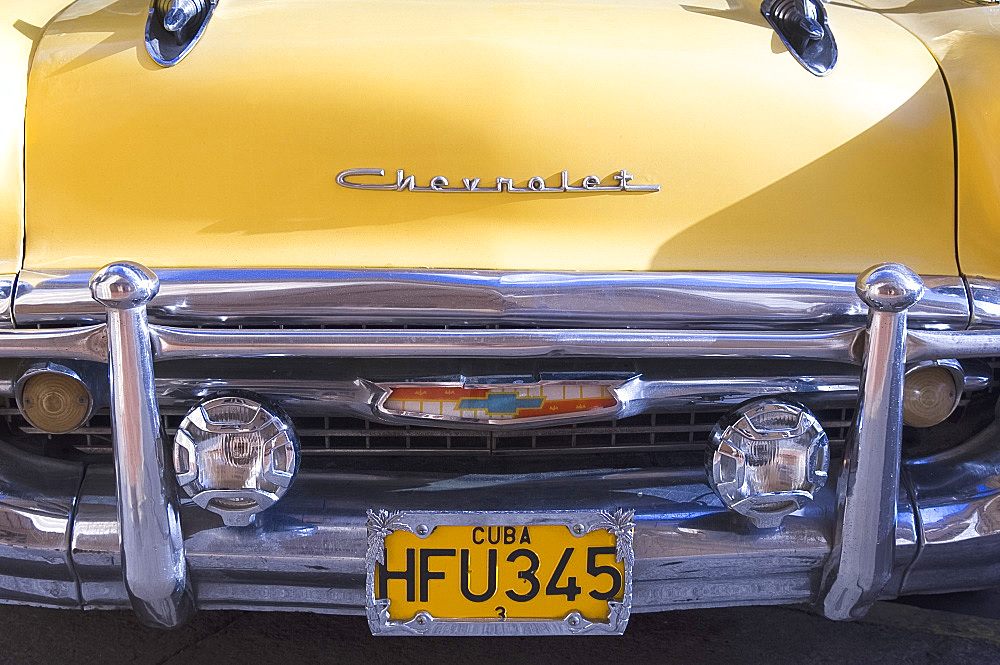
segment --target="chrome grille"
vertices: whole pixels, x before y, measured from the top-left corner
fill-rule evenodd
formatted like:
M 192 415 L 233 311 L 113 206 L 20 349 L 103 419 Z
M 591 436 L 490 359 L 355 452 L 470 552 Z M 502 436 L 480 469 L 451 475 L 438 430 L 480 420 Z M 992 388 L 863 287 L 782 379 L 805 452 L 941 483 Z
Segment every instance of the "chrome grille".
M 696 452 L 702 450 L 713 427 L 724 411 L 700 411 L 648 413 L 627 418 L 522 430 L 492 431 L 415 426 L 392 426 L 349 417 L 292 417 L 305 456 L 425 455 L 505 456 L 557 454 L 603 454 L 657 452 Z M 111 452 L 110 422 L 107 413 L 98 413 L 83 427 L 69 434 L 50 435 L 31 427 L 9 399 L 0 410 L 0 414 L 13 434 L 31 441 L 56 441 L 86 453 L 106 454 Z M 853 416 L 853 409 L 833 409 L 817 412 L 834 446 L 842 442 Z M 162 415 L 165 433 L 172 437 L 186 411 L 164 409 Z

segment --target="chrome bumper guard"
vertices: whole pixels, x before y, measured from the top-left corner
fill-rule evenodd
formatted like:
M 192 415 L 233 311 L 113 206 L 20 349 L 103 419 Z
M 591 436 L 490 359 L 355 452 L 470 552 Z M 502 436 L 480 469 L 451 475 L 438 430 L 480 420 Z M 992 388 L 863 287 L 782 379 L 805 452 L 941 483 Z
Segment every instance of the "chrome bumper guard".
M 90 282 L 94 299 L 107 308 L 107 324 L 61 331 L 0 331 L 0 357 L 95 359 L 110 364 L 115 470 L 45 460 L 0 447 L 0 600 L 58 607 L 134 608 L 146 623 L 169 627 L 183 622 L 195 608 L 279 609 L 362 614 L 365 606 L 366 510 L 373 506 L 403 510 L 585 510 L 617 507 L 636 510 L 633 612 L 714 606 L 811 602 L 830 619 L 861 616 L 876 599 L 900 594 L 980 588 L 1000 582 L 1000 456 L 996 425 L 945 456 L 900 468 L 903 371 L 905 361 L 1000 355 L 1000 334 L 980 331 L 907 331 L 907 309 L 920 299 L 924 287 L 912 272 L 896 263 L 877 266 L 858 277 L 857 292 L 870 309 L 866 328 L 826 332 L 760 332 L 637 330 L 338 331 L 318 330 L 201 330 L 147 325 L 145 305 L 158 288 L 155 276 L 140 265 L 118 262 L 99 271 Z M 160 431 L 153 371 L 153 360 L 214 357 L 542 357 L 556 355 L 626 357 L 739 357 L 838 360 L 863 364 L 858 409 L 837 483 L 774 530 L 756 530 L 716 502 L 701 470 L 594 471 L 517 476 L 302 474 L 290 494 L 246 529 L 222 527 L 219 517 L 177 500 Z

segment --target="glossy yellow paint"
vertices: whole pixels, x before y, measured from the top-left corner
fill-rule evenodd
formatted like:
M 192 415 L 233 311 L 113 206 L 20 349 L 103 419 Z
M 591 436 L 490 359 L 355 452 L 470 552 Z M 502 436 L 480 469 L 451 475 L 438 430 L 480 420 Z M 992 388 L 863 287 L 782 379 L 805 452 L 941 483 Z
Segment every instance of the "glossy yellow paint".
M 873 10 L 898 22 L 924 41 L 937 59 L 948 81 L 954 102 L 958 163 L 958 248 L 960 269 L 965 274 L 1000 279 L 1000 98 L 996 93 L 997 82 L 1000 78 L 1000 7 L 975 5 L 949 0 L 933 0 L 919 4 L 896 0 L 865 0 Z
M 828 6 L 842 55 L 833 74 L 816 79 L 794 62 L 760 16 L 756 0 L 579 0 L 562 2 L 297 0 L 221 2 L 200 44 L 176 68 L 160 69 L 147 58 L 142 42 L 147 0 L 79 0 L 47 29 L 30 78 L 27 126 L 28 229 L 25 265 L 33 269 L 87 267 L 124 257 L 156 266 L 387 266 L 517 269 L 858 271 L 880 260 L 903 260 L 922 273 L 955 274 L 952 138 L 946 93 L 934 60 L 918 41 L 881 15 L 836 3 Z M 462 178 L 510 177 L 521 187 L 534 175 L 555 186 L 565 168 L 574 184 L 589 173 L 606 179 L 624 167 L 642 184 L 661 184 L 656 194 L 450 194 L 350 190 L 333 184 L 338 171 L 364 167 L 407 170 L 423 185 L 438 174 L 459 185 Z
M 41 36 L 43 27 L 70 0 L 5 0 L 0 6 L 0 273 L 12 273 L 18 270 L 21 262 L 23 231 L 24 189 L 23 168 L 24 123 L 27 75 L 33 46 Z

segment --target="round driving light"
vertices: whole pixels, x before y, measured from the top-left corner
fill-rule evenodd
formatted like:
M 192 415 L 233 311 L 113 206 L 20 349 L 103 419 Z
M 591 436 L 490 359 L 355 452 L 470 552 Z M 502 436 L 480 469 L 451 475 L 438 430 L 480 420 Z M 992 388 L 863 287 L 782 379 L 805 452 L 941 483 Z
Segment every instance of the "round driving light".
M 964 385 L 964 372 L 960 364 L 953 360 L 940 360 L 916 365 L 906 370 L 903 399 L 903 408 L 904 424 L 924 428 L 939 424 L 949 417 L 958 406 Z
M 756 526 L 762 528 L 777 527 L 785 516 L 804 506 L 826 482 L 829 460 L 829 444 L 827 435 L 815 416 L 804 405 L 778 398 L 761 398 L 742 404 L 722 418 L 712 431 L 706 460 L 709 484 L 727 507 L 747 517 Z
M 48 433 L 59 434 L 71 432 L 85 423 L 90 416 L 93 408 L 93 399 L 89 388 L 80 376 L 69 368 L 53 364 L 47 364 L 28 369 L 19 379 L 15 387 L 16 402 L 22 414 L 32 426 Z
M 286 492 L 294 479 L 299 463 L 299 447 L 294 431 L 284 415 L 275 407 L 247 396 L 226 396 L 207 400 L 190 411 L 180 423 L 174 439 L 174 465 L 178 482 L 197 505 L 222 516 L 223 522 L 229 526 L 245 526 L 251 524 L 257 514 L 277 502 Z

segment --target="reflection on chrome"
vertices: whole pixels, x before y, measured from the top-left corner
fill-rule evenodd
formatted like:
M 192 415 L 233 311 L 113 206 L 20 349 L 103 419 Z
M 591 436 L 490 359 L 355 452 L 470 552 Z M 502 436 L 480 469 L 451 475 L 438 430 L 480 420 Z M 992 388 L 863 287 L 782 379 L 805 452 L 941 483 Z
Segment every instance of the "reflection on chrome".
M 826 433 L 816 417 L 803 405 L 780 398 L 767 397 L 753 400 L 728 413 L 713 427 L 706 456 L 706 469 L 710 485 L 729 508 L 745 516 L 758 528 L 777 528 L 785 517 L 812 501 L 816 493 L 826 484 L 829 462 L 829 441 Z
M 1000 582 L 1000 428 L 993 424 L 956 449 L 900 466 L 901 394 L 905 362 L 1000 355 L 1000 334 L 986 329 L 965 330 L 970 313 L 962 280 L 929 278 L 924 299 L 918 279 L 900 265 L 879 266 L 861 275 L 858 294 L 848 297 L 838 276 L 480 274 L 472 272 L 274 271 L 242 285 L 233 271 L 175 271 L 173 284 L 199 286 L 150 304 L 161 325 L 149 325 L 144 306 L 155 293 L 155 276 L 136 264 L 118 263 L 97 275 L 93 294 L 106 309 L 79 303 L 87 282 L 74 273 L 23 281 L 15 307 L 28 321 L 95 325 L 57 330 L 0 330 L 0 356 L 108 364 L 112 398 L 115 465 L 57 462 L 0 445 L 0 600 L 64 607 L 136 608 L 145 620 L 167 626 L 182 622 L 195 607 L 356 612 L 364 611 L 365 513 L 374 506 L 394 511 L 496 511 L 497 495 L 504 498 L 503 510 L 546 514 L 566 509 L 600 511 L 612 506 L 635 512 L 633 612 L 754 603 L 815 603 L 834 619 L 858 616 L 879 596 L 979 588 Z M 830 371 L 789 378 L 760 371 L 721 381 L 708 372 L 655 378 L 632 372 L 614 378 L 621 416 L 708 400 L 729 405 L 766 393 L 797 396 L 812 405 L 858 406 L 843 468 L 830 468 L 831 482 L 763 538 L 717 501 L 700 468 L 593 469 L 573 472 L 493 475 L 437 472 L 300 472 L 294 489 L 257 518 L 253 531 L 232 528 L 191 502 L 176 502 L 157 423 L 160 401 L 178 405 L 222 388 L 255 388 L 307 413 L 343 413 L 374 418 L 378 387 L 360 376 L 285 378 L 171 375 L 165 360 L 252 357 L 273 368 L 293 358 L 489 358 L 544 358 L 557 354 L 602 358 L 750 358 L 821 359 Z M 205 330 L 197 322 L 254 321 L 264 305 L 302 326 L 346 317 L 347 329 Z M 358 327 L 359 321 L 448 321 L 524 324 L 511 329 L 374 330 Z M 962 366 L 965 387 L 987 388 L 991 369 L 978 360 Z M 383 310 L 372 299 L 371 285 L 384 287 Z M 231 286 L 236 294 L 228 314 L 220 296 Z M 978 323 L 988 325 L 984 307 L 974 303 Z
M 153 362 L 145 306 L 158 290 L 157 276 L 138 264 L 121 262 L 106 265 L 90 279 L 93 298 L 106 307 L 112 430 L 116 473 L 123 576 L 133 607 L 140 619 L 153 626 L 172 627 L 185 622 L 193 611 L 193 598 L 189 584 L 174 482 L 164 462 L 165 453 L 154 383 Z
M 838 485 L 837 518 L 832 552 L 824 568 L 819 606 L 827 617 L 841 620 L 862 617 L 881 595 L 892 576 L 902 443 L 903 399 L 907 337 L 907 310 L 923 297 L 924 285 L 914 273 L 901 264 L 882 264 L 862 273 L 857 280 L 857 294 L 870 308 L 857 414 L 845 447 L 843 469 Z
M 341 326 L 438 325 L 486 326 L 495 324 L 558 327 L 614 327 L 819 330 L 865 325 L 866 309 L 854 292 L 855 275 L 755 273 L 584 273 L 439 270 L 171 269 L 157 271 L 162 287 L 148 308 L 151 322 L 170 325 L 229 324 L 308 326 L 326 324 Z M 18 325 L 103 323 L 103 312 L 89 296 L 89 271 L 25 271 L 20 274 L 12 307 Z M 911 328 L 962 329 L 969 325 L 969 298 L 961 278 L 926 276 L 927 293 L 909 315 Z

